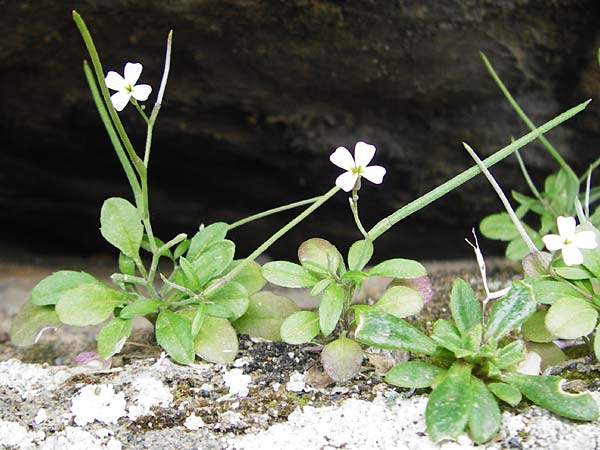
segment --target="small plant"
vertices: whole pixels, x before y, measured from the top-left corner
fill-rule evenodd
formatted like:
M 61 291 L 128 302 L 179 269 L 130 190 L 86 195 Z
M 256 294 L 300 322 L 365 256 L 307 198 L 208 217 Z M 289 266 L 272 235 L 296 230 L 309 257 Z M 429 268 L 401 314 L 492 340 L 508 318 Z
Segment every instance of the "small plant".
M 467 430 L 474 442 L 483 443 L 493 438 L 502 425 L 498 399 L 516 407 L 521 401 L 523 396 L 534 403 L 562 416 L 576 420 L 597 420 L 598 408 L 591 395 L 573 395 L 562 391 L 560 377 L 531 375 L 519 372 L 519 366 L 525 359 L 524 342 L 510 335 L 534 313 L 537 305 L 531 286 L 523 282 L 515 282 L 509 292 L 493 304 L 488 313 L 482 306 L 471 287 L 461 279 L 456 279 L 450 298 L 451 320 L 439 319 L 434 324 L 430 337 L 405 321 L 377 309 L 354 306 L 357 322 L 356 339 L 365 344 L 379 348 L 408 351 L 424 357 L 395 365 L 384 378 L 391 385 L 407 388 L 432 388 L 425 414 L 427 429 L 432 441 L 455 438 Z

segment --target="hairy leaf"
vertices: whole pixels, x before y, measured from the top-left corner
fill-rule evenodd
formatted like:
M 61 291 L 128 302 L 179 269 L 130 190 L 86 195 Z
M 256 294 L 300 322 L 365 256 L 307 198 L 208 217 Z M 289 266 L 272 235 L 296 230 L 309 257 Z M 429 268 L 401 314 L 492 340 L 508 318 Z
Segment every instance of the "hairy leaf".
M 371 259 L 374 251 L 373 245 L 370 240 L 365 239 L 365 240 L 356 241 L 350 248 L 348 254 L 348 264 L 349 270 L 361 271 Z
M 532 293 L 530 285 L 520 282 L 515 282 L 509 292 L 503 297 L 495 302 L 491 308 L 489 318 L 484 336 L 486 340 L 493 339 L 498 341 L 504 336 L 522 324 L 535 312 L 536 306 L 536 301 Z
M 64 293 L 56 305 L 56 311 L 62 323 L 70 325 L 79 326 L 97 325 L 108 319 L 116 307 L 121 306 L 125 303 L 123 295 L 118 292 L 111 289 L 102 284 L 96 282 L 92 284 L 83 284 Z
M 368 275 L 372 277 L 377 276 L 384 276 L 396 278 L 407 279 L 418 278 L 426 275 L 427 273 L 423 265 L 416 261 L 412 260 L 398 258 L 385 261 L 377 265 L 368 271 Z
M 470 285 L 458 277 L 454 282 L 451 294 L 450 307 L 455 324 L 462 335 L 477 325 L 482 323 L 482 314 L 481 305 Z
M 435 378 L 446 373 L 447 369 L 432 365 L 422 361 L 410 361 L 401 363 L 395 366 L 386 374 L 385 381 L 395 386 L 407 388 L 426 388 L 431 386 Z
M 187 258 L 190 262 L 194 262 L 207 248 L 216 243 L 225 239 L 228 229 L 228 224 L 221 222 L 217 222 L 201 228 L 191 239 L 187 253 Z
M 318 315 L 311 311 L 300 311 L 292 314 L 284 320 L 281 326 L 281 337 L 284 342 L 291 344 L 301 344 L 309 342 L 319 334 L 320 328 Z
M 328 273 L 335 274 L 342 260 L 341 255 L 335 246 L 325 239 L 317 238 L 312 238 L 302 243 L 298 250 L 298 258 L 302 266 L 309 270 L 316 272 L 322 275 L 327 275 Z
M 546 315 L 545 320 L 545 325 L 549 332 L 562 339 L 575 339 L 590 334 L 596 326 L 598 316 L 598 312 L 590 303 L 585 300 L 580 298 L 566 297 L 558 300 L 551 306 Z
M 261 266 L 254 261 L 249 261 L 244 266 L 235 276 L 231 278 L 231 281 L 241 284 L 245 288 L 249 295 L 256 293 L 262 289 L 265 285 L 266 281 L 262 274 Z M 228 273 L 239 265 L 243 260 L 234 260 L 225 272 Z
M 387 289 L 383 294 L 379 300 L 375 303 L 374 307 L 397 317 L 402 318 L 419 313 L 425 304 L 423 298 L 419 292 L 408 287 L 402 286 L 394 286 Z
M 488 388 L 496 397 L 514 407 L 520 403 L 522 399 L 522 395 L 520 391 L 516 387 L 506 383 L 500 382 L 494 382 L 487 385 Z
M 522 329 L 521 331 L 524 339 L 529 341 L 543 343 L 551 342 L 557 339 L 557 336 L 547 330 L 545 323 L 546 311 L 542 310 L 535 313 L 522 325 Z
M 226 307 L 231 313 L 229 319 L 233 321 L 238 319 L 244 315 L 248 308 L 250 301 L 249 295 L 244 286 L 239 283 L 233 282 L 229 282 L 219 290 L 211 294 L 207 299 L 215 304 Z
M 132 319 L 135 317 L 143 317 L 156 312 L 162 304 L 164 303 L 158 300 L 148 299 L 143 299 L 130 303 L 127 305 L 120 311 L 119 316 L 122 319 Z
M 31 301 L 27 301 L 21 308 L 12 321 L 9 333 L 11 339 L 11 343 L 20 347 L 34 345 L 45 330 L 53 328 L 55 329 L 62 326 L 53 306 L 38 306 L 31 303 Z
M 500 429 L 502 420 L 499 407 L 497 402 L 486 386 L 485 383 L 476 377 L 471 377 L 472 401 L 472 407 L 468 422 L 469 430 L 469 434 L 473 441 L 479 444 L 482 444 L 490 440 Z
M 97 339 L 97 350 L 100 357 L 106 359 L 120 352 L 131 332 L 132 326 L 131 320 L 124 320 L 120 318 L 114 318 L 102 328 Z

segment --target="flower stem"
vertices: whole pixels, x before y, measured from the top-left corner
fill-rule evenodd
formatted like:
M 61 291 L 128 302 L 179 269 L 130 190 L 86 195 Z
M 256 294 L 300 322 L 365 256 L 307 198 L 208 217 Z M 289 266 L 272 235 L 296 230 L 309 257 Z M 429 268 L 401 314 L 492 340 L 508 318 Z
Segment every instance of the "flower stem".
M 331 189 L 326 193 L 319 197 L 315 202 L 287 224 L 279 230 L 247 257 L 243 260 L 233 269 L 215 283 L 208 287 L 202 294 L 207 297 L 211 294 L 219 290 L 238 274 L 249 262 L 253 261 L 264 252 L 281 237 L 316 210 L 321 206 L 335 194 L 340 190 L 337 186 Z
M 359 230 L 364 237 L 368 239 L 368 233 L 363 226 L 360 220 L 358 210 L 358 196 L 357 191 L 359 190 L 355 187 L 352 191 L 352 196 L 349 200 L 350 206 L 353 216 L 355 222 Z
M 397 223 L 445 195 L 474 177 L 482 171 L 475 165 L 458 175 L 401 208 L 389 216 L 384 218 L 369 230 L 368 236 L 371 241 L 373 241 L 384 233 Z M 484 165 L 489 168 L 514 152 L 553 128 L 585 109 L 591 100 L 589 100 L 568 110 L 505 147 L 484 160 L 483 161 Z
M 322 197 L 318 196 L 314 197 L 271 209 L 258 213 L 237 221 L 229 225 L 228 226 L 228 230 L 232 230 L 238 227 L 259 219 L 275 214 L 299 207 L 312 203 L 313 203 Z

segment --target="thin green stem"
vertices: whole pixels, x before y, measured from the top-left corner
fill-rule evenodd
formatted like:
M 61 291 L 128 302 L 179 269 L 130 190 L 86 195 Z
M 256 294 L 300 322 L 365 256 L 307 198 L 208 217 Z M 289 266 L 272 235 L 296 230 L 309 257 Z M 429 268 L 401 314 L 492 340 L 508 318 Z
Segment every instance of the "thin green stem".
M 508 101 L 522 120 L 531 130 L 535 130 L 536 126 L 529 118 L 516 101 L 501 80 L 488 59 L 484 53 L 480 52 L 481 57 L 488 71 Z M 565 172 L 576 180 L 578 180 L 577 176 L 560 154 L 544 136 L 539 136 L 540 141 Z
M 533 194 L 539 201 L 543 202 L 543 199 L 540 193 L 537 189 L 530 176 L 523 160 L 518 150 L 514 152 L 518 162 L 518 163 L 524 178 L 528 186 Z
M 228 225 L 228 229 L 229 231 L 256 220 L 258 220 L 268 216 L 282 212 L 309 204 L 313 203 L 322 197 L 318 196 L 314 197 L 271 209 L 252 215 Z
M 331 189 L 291 221 L 279 230 L 247 257 L 217 282 L 208 287 L 202 294 L 206 297 L 220 289 L 238 274 L 249 262 L 253 261 L 264 252 L 273 244 L 290 230 L 324 204 L 328 200 L 340 190 L 337 186 Z
M 100 59 L 91 35 L 82 17 L 75 11 L 73 11 L 73 18 L 81 34 L 91 59 L 97 79 L 98 85 L 111 119 L 124 146 L 134 166 L 140 175 L 146 171 L 142 161 L 136 153 L 130 140 L 110 99 L 110 95 L 106 86 L 104 77 L 104 73 Z
M 187 238 L 187 234 L 181 233 L 166 243 L 156 250 L 152 257 L 151 265 L 150 269 L 148 273 L 148 278 L 152 283 L 154 280 L 160 258 L 165 251 L 176 245 L 181 242 Z
M 363 226 L 360 220 L 358 209 L 358 196 L 357 191 L 359 190 L 355 187 L 352 191 L 352 196 L 349 200 L 350 205 L 354 220 L 359 230 L 363 237 L 368 238 L 368 233 Z
M 591 164 L 588 170 L 592 172 L 600 165 L 600 158 L 598 158 Z M 587 170 L 579 179 L 579 181 L 580 183 L 584 181 L 585 180 L 587 175 Z
M 479 168 L 475 165 L 403 207 L 379 222 L 369 231 L 368 236 L 372 242 L 400 221 L 418 211 L 434 201 L 442 197 L 467 181 L 473 178 L 481 172 Z M 590 101 L 590 100 L 566 111 L 533 131 L 513 142 L 484 160 L 485 166 L 489 168 L 514 152 L 553 128 L 572 117 L 586 108 Z
M 512 207 L 508 199 L 495 179 L 475 152 L 469 145 L 463 142 L 463 145 L 467 151 L 474 160 L 497 194 L 504 206 L 512 221 L 524 242 L 526 243 L 530 253 L 537 254 L 539 251 L 527 233 Z
M 131 97 L 130 101 L 135 107 L 146 124 L 149 124 L 149 119 L 144 110 L 139 104 L 137 100 L 135 98 Z
M 99 114 L 120 162 L 125 172 L 135 198 L 141 198 L 141 187 L 130 162 L 117 135 L 101 97 L 92 73 L 87 61 L 83 62 L 84 72 L 94 101 L 98 110 Z

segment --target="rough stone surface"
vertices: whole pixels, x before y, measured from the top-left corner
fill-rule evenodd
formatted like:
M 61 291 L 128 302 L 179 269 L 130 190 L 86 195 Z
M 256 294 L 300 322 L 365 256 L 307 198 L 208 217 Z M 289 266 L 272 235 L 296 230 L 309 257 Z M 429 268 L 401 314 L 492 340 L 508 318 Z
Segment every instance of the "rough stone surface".
M 157 129 L 150 174 L 151 200 L 155 229 L 164 240 L 180 232 L 193 232 L 201 222 L 231 221 L 277 205 L 320 194 L 332 185 L 338 172 L 326 158 L 335 147 L 365 140 L 378 146 L 377 162 L 389 168 L 382 188 L 363 188 L 361 210 L 368 225 L 471 165 L 459 142 L 466 141 L 485 156 L 525 131 L 487 74 L 476 52 L 485 51 L 536 124 L 600 92 L 600 80 L 595 53 L 600 44 L 598 24 L 600 4 L 595 0 L 439 1 L 431 4 L 403 0 L 394 2 L 317 0 L 268 1 L 264 0 L 92 1 L 22 1 L 0 1 L 2 16 L 0 49 L 0 212 L 4 238 L 24 245 L 74 251 L 108 249 L 97 231 L 100 203 L 109 196 L 129 196 L 126 182 L 88 94 L 80 64 L 87 55 L 70 17 L 70 8 L 77 8 L 88 22 L 107 70 L 120 70 L 127 59 L 144 63 L 143 81 L 156 87 L 161 73 L 165 38 L 170 27 L 175 30 L 172 76 Z M 392 254 L 443 256 L 467 255 L 469 250 L 456 245 L 485 213 L 498 209 L 498 203 L 482 178 L 404 223 L 401 233 L 391 233 L 381 251 L 383 257 Z M 299 242 L 308 237 L 321 234 L 343 247 L 356 238 L 345 196 L 341 195 L 273 250 L 276 255 L 292 255 Z M 592 103 L 586 113 L 549 136 L 566 158 L 581 170 L 598 155 L 600 105 Z M 284 221 L 275 217 L 234 233 L 241 253 L 248 253 L 260 239 Z M 555 164 L 538 147 L 525 154 L 536 182 L 555 168 Z M 514 159 L 495 169 L 506 188 L 524 188 Z M 131 107 L 121 115 L 136 145 L 141 148 L 145 132 Z

